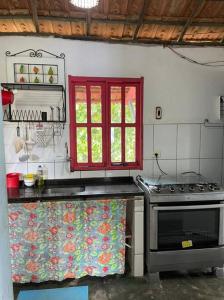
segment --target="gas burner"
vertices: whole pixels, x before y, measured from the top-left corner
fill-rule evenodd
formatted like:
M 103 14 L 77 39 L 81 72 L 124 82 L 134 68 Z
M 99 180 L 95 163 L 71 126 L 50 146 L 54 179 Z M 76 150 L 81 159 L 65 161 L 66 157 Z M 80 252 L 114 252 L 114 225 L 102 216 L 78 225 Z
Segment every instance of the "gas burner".
M 171 193 L 175 192 L 175 190 L 174 186 L 170 186 L 169 189 Z
M 179 189 L 179 191 L 183 193 L 185 191 L 184 186 L 180 186 Z
M 195 185 L 189 185 L 189 191 L 191 192 L 195 191 Z
M 209 183 L 208 188 L 210 191 L 214 191 L 216 187 L 215 184 L 210 184 Z

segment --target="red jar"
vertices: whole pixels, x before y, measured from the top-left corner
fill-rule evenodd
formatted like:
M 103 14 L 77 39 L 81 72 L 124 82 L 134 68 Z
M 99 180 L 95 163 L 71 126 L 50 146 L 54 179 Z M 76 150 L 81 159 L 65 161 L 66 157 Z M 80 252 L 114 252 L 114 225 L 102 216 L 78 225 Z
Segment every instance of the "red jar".
M 19 188 L 19 180 L 20 174 L 18 173 L 8 173 L 6 177 L 7 188 Z
M 2 104 L 5 105 L 12 104 L 14 101 L 14 96 L 13 92 L 5 90 L 3 90 L 1 91 L 2 99 Z

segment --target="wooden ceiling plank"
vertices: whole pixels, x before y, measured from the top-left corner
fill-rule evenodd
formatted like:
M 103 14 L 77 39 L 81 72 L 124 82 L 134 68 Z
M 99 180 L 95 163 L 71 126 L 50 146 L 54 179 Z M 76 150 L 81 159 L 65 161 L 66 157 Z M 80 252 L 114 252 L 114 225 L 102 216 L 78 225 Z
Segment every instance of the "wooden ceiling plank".
M 185 34 L 188 28 L 191 24 L 193 20 L 201 11 L 206 3 L 206 0 L 198 0 L 198 3 L 196 8 L 191 14 L 183 28 L 180 35 L 178 39 L 178 42 L 181 42 L 182 41 Z
M 37 0 L 29 0 L 30 5 L 31 9 L 32 17 L 35 28 L 37 33 L 41 32 L 40 31 L 38 18 L 37 9 Z
M 129 0 L 123 0 L 122 2 L 122 6 L 121 11 L 123 15 L 128 15 L 128 8 Z
M 107 17 L 109 13 L 109 0 L 104 0 L 103 3 L 103 9 L 104 7 L 103 11 L 104 9 L 104 13 Z
M 89 10 L 87 11 L 86 20 L 86 36 L 89 36 L 90 34 L 91 20 L 91 15 Z
M 141 12 L 139 18 L 135 31 L 133 36 L 133 40 L 136 40 L 140 27 L 143 25 L 144 17 L 146 10 L 148 9 L 149 3 L 150 0 L 144 0 Z

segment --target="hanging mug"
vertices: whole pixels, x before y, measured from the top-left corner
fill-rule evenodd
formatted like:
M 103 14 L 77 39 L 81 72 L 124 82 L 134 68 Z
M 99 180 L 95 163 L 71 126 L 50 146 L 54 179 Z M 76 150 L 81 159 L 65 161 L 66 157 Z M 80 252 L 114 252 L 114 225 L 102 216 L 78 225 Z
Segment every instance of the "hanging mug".
M 14 101 L 14 95 L 12 91 L 2 90 L 1 92 L 2 100 L 2 104 L 5 105 L 12 104 Z

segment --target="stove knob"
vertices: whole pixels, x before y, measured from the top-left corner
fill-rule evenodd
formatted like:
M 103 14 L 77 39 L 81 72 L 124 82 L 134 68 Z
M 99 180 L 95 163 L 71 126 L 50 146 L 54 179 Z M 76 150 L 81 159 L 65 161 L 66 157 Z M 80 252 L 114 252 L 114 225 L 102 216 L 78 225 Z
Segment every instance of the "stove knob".
M 189 186 L 189 191 L 193 192 L 195 190 L 194 186 L 190 185 L 192 186 Z
M 180 192 L 184 192 L 184 187 L 182 185 L 179 189 Z
M 204 191 L 205 189 L 203 185 L 200 185 L 199 188 L 200 191 Z
M 169 187 L 170 191 L 171 192 L 173 192 L 171 193 L 175 192 L 175 188 L 172 186 Z
M 157 187 L 156 190 L 157 193 L 160 193 L 161 190 L 160 187 Z
M 209 184 L 208 188 L 210 191 L 214 191 L 215 190 L 215 186 L 213 184 Z

